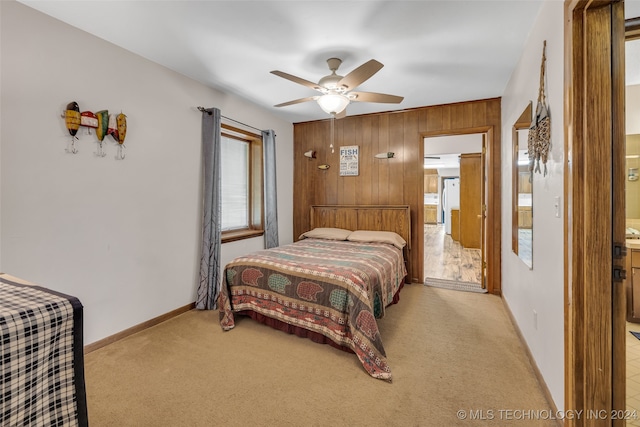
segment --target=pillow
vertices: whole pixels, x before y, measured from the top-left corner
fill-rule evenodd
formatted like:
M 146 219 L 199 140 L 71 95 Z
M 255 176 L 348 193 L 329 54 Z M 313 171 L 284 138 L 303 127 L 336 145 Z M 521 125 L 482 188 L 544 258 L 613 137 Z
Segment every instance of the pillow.
M 394 232 L 383 231 L 356 230 L 349 235 L 347 240 L 356 242 L 375 243 L 386 243 L 394 245 L 399 249 L 403 249 L 406 244 L 406 242 L 401 236 Z
M 332 240 L 347 240 L 347 237 L 353 232 L 350 230 L 335 228 L 313 228 L 315 229 L 306 232 L 300 235 L 299 239 L 308 238 L 314 238 Z

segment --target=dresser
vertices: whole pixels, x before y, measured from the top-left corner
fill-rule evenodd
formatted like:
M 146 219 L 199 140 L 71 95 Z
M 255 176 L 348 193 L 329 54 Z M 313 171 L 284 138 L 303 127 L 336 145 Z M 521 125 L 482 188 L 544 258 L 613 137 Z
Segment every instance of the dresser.
M 82 318 L 83 307 L 77 298 L 34 285 L 12 276 L 0 273 L 0 361 L 0 373 L 2 393 L 0 400 L 0 425 L 5 426 L 29 425 L 34 426 L 88 426 L 84 371 Z

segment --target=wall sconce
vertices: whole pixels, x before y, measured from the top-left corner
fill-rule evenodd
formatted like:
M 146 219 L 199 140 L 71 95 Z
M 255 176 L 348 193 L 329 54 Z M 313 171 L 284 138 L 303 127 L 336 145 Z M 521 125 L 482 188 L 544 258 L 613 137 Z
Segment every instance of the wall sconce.
M 374 156 L 376 158 L 380 159 L 384 159 L 393 158 L 395 154 L 394 152 L 386 152 L 384 153 L 379 153 Z
M 315 159 L 316 157 L 316 152 L 314 150 L 310 150 L 304 153 L 305 158 L 306 157 Z

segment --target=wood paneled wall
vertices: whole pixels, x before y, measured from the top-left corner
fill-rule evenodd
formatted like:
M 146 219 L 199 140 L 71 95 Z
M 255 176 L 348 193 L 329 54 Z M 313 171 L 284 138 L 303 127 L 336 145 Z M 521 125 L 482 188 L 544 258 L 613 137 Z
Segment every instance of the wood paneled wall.
M 491 252 L 487 274 L 489 292 L 499 293 L 500 280 L 500 97 L 484 100 L 357 116 L 350 116 L 337 120 L 324 120 L 294 124 L 294 238 L 309 229 L 310 205 L 336 204 L 409 205 L 411 209 L 412 233 L 412 249 L 409 262 L 409 276 L 412 282 L 422 283 L 424 270 L 423 215 L 424 137 L 472 133 L 487 133 L 487 188 L 493 198 L 487 214 L 487 250 Z M 339 176 L 339 146 L 356 145 L 360 147 L 359 176 Z M 388 159 L 374 159 L 375 153 L 395 152 L 395 157 Z M 302 154 L 309 150 L 315 150 L 317 158 L 312 160 Z M 334 152 L 330 150 L 332 125 Z M 325 170 L 317 169 L 323 163 L 331 167 Z

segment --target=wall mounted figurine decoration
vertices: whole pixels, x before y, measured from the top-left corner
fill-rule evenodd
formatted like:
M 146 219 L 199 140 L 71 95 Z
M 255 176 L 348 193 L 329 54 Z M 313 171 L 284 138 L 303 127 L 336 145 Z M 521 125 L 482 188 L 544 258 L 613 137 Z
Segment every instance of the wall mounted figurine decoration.
M 394 152 L 385 152 L 383 153 L 379 153 L 374 156 L 375 158 L 379 159 L 383 159 L 394 158 L 395 154 Z
M 81 113 L 81 120 L 80 125 L 86 127 L 87 129 L 87 134 L 91 136 L 91 128 L 95 128 L 94 129 L 98 127 L 98 121 L 97 117 L 93 112 L 89 111 L 85 111 Z
M 544 166 L 544 177 L 547 173 L 547 162 L 551 144 L 550 137 L 551 125 L 548 107 L 546 100 L 545 89 L 546 51 L 546 39 L 543 45 L 543 50 L 540 74 L 540 81 L 539 92 L 536 111 L 536 115 L 529 130 L 528 141 L 529 170 L 535 172 L 541 172 L 540 165 L 541 161 Z
M 116 115 L 114 114 L 109 114 L 108 116 L 107 135 L 111 135 L 115 142 L 118 142 L 118 135 L 117 124 Z
M 315 159 L 316 157 L 316 152 L 314 150 L 310 150 L 304 153 L 305 158 L 306 157 Z
M 318 166 L 318 169 L 322 170 L 326 170 L 330 168 L 330 165 L 326 164 L 323 164 Z
M 120 160 L 124 160 L 125 156 L 124 151 L 125 145 L 124 147 L 124 142 L 126 135 L 127 128 L 126 115 L 121 113 L 116 116 L 116 137 L 112 134 L 118 143 L 118 149 L 116 159 Z
M 97 118 L 98 124 L 96 130 L 96 134 L 98 141 L 98 149 L 95 154 L 100 157 L 105 157 L 106 153 L 103 149 L 103 140 L 107 133 L 108 129 L 108 110 L 102 110 L 95 113 Z
M 118 149 L 115 158 L 122 161 L 125 157 L 124 150 L 124 142 L 127 131 L 127 126 L 126 115 L 122 113 L 109 115 L 108 110 L 101 110 L 94 113 L 90 111 L 84 111 L 80 114 L 80 109 L 78 103 L 74 101 L 67 104 L 66 109 L 62 115 L 65 121 L 65 125 L 71 136 L 71 142 L 65 150 L 66 152 L 76 154 L 78 151 L 75 145 L 75 141 L 79 139 L 77 134 L 80 127 L 87 127 L 87 135 L 91 135 L 91 128 L 96 129 L 96 135 L 98 142 L 98 146 L 97 151 L 93 153 L 99 157 L 105 157 L 106 155 L 103 144 L 106 135 L 111 135 L 118 145 Z
M 71 141 L 70 145 L 65 151 L 69 153 L 76 154 L 78 151 L 75 146 L 75 140 L 78 139 L 76 135 L 80 125 L 81 121 L 81 115 L 78 103 L 74 101 L 67 104 L 67 106 L 64 115 L 66 128 L 71 136 Z

